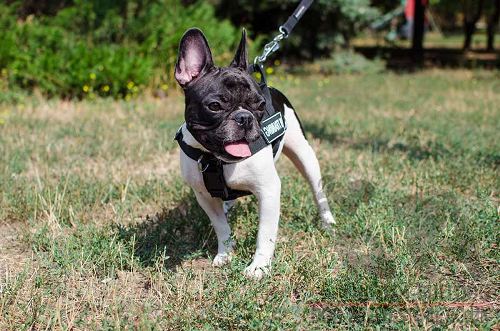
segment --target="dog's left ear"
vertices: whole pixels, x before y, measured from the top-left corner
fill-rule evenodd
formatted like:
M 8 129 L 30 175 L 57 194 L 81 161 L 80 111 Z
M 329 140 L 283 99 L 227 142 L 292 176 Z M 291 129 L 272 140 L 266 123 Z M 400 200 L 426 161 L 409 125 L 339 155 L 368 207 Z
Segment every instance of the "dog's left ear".
M 247 54 L 246 43 L 246 31 L 244 28 L 242 31 L 242 37 L 234 58 L 230 65 L 232 67 L 236 67 L 246 71 L 248 66 Z

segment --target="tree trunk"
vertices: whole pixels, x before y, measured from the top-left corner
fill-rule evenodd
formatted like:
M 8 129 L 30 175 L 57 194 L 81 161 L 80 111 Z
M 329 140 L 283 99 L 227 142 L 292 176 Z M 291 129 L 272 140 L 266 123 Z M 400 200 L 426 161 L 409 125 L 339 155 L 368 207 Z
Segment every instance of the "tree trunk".
M 489 51 L 493 51 L 494 49 L 494 44 L 495 32 L 496 32 L 499 21 L 500 15 L 500 0 L 496 0 L 494 6 L 495 6 L 494 11 L 490 17 L 488 21 L 487 30 L 488 39 L 487 40 L 487 50 Z
M 425 7 L 422 0 L 415 0 L 414 3 L 415 6 L 414 11 L 413 37 L 412 40 L 412 49 L 414 58 L 417 62 L 421 62 L 423 59 L 423 45 L 424 35 L 425 13 Z
M 464 24 L 464 34 L 465 32 L 464 47 L 463 45 L 464 50 L 469 50 L 471 46 L 472 41 L 472 37 L 475 31 L 475 22 L 467 21 L 465 21 Z
M 477 4 L 476 13 L 472 13 L 468 10 L 473 10 L 473 4 L 469 3 L 471 1 L 475 2 L 475 0 L 465 0 L 464 3 L 463 11 L 464 17 L 464 32 L 465 36 L 463 49 L 466 50 L 470 49 L 472 42 L 472 37 L 475 31 L 477 22 L 480 18 L 483 8 L 484 0 L 479 0 Z

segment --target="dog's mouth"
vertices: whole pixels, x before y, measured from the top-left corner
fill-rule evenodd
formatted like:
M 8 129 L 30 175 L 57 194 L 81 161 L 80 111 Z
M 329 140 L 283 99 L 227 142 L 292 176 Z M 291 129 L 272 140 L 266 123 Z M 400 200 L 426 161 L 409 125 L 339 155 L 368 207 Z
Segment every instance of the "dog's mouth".
M 224 148 L 227 153 L 235 157 L 248 157 L 252 155 L 250 150 L 249 143 L 244 139 L 236 141 L 230 142 L 224 145 Z

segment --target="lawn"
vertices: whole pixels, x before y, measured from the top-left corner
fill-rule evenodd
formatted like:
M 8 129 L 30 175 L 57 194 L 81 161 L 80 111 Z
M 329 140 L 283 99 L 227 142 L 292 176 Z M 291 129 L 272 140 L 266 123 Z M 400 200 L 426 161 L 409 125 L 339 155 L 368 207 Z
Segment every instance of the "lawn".
M 253 197 L 242 199 L 229 217 L 237 244 L 235 257 L 228 267 L 216 269 L 209 264 L 216 251 L 216 239 L 210 223 L 179 176 L 178 149 L 172 137 L 182 122 L 183 104 L 181 93 L 173 92 L 165 99 L 144 98 L 130 101 L 99 100 L 76 102 L 30 98 L 20 105 L 0 105 L 0 330 L 83 329 L 303 329 L 398 329 L 467 328 L 490 329 L 499 325 L 499 298 L 500 106 L 500 75 L 498 71 L 429 70 L 411 74 L 390 73 L 330 76 L 274 76 L 273 84 L 287 93 L 303 121 L 309 140 L 318 154 L 328 194 L 338 222 L 335 233 L 323 232 L 306 183 L 284 157 L 277 163 L 282 179 L 282 209 L 279 238 L 272 275 L 259 282 L 246 279 L 241 272 L 251 262 L 257 227 L 256 203 Z

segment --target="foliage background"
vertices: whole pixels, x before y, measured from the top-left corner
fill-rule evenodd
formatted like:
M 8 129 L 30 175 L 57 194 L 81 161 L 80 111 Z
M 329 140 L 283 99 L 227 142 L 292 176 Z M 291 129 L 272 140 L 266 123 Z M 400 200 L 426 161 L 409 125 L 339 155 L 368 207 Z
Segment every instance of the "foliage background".
M 379 11 L 371 5 L 369 0 L 317 0 L 303 17 L 283 47 L 287 50 L 286 54 L 293 54 L 302 58 L 312 59 L 320 56 L 329 55 L 336 45 L 349 46 L 349 41 L 362 28 L 366 26 L 379 15 Z M 228 17 L 237 26 L 246 26 L 255 34 L 275 34 L 279 25 L 285 22 L 297 7 L 298 1 L 294 0 L 274 0 L 266 1 L 240 0 L 221 0 L 216 10 L 221 17 Z
M 238 40 L 240 27 L 248 27 L 252 39 L 251 52 L 260 47 L 264 37 L 274 33 L 296 7 L 296 1 L 289 0 L 281 1 L 274 0 L 257 2 L 248 0 L 229 1 L 133 0 L 122 1 L 76 0 L 50 0 L 46 1 L 8 1 L 0 5 L 0 28 L 3 33 L 0 49 L 1 91 L 5 92 L 17 89 L 39 92 L 46 96 L 59 96 L 63 98 L 109 96 L 128 99 L 136 95 L 146 88 L 166 92 L 173 83 L 172 73 L 180 37 L 187 28 L 194 26 L 201 28 L 207 36 L 214 52 L 216 62 L 223 63 L 229 61 Z M 337 43 L 348 45 L 349 38 L 379 13 L 369 5 L 369 0 L 318 0 L 314 5 L 286 44 L 287 54 L 297 57 L 310 59 L 329 54 Z
M 97 95 L 130 98 L 147 86 L 154 86 L 166 90 L 171 80 L 172 67 L 175 62 L 178 42 L 183 32 L 194 23 L 204 31 L 215 50 L 227 50 L 227 53 L 215 53 L 216 60 L 229 60 L 230 51 L 238 39 L 238 32 L 228 21 L 215 18 L 213 6 L 203 2 L 185 6 L 178 0 L 148 1 L 147 5 L 141 1 L 113 2 L 75 0 L 72 4 L 59 10 L 52 15 L 43 13 L 36 15 L 30 14 L 25 17 L 19 17 L 19 12 L 23 12 L 23 7 L 18 2 L 8 5 L 0 5 L 0 29 L 5 32 L 0 43 L 0 65 L 5 86 L 31 90 L 35 88 L 47 96 L 59 95 L 63 97 L 93 97 Z

